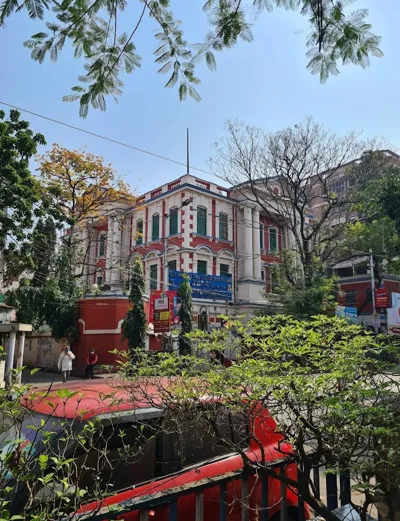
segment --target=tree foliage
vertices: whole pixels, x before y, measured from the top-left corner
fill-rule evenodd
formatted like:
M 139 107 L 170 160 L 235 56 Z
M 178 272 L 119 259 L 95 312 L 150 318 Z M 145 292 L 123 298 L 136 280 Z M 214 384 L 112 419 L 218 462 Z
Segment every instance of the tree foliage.
M 130 290 L 129 299 L 132 306 L 128 311 L 127 315 L 122 324 L 122 333 L 124 338 L 128 340 L 128 346 L 131 352 L 137 349 L 144 349 L 146 336 L 146 317 L 144 309 L 144 303 L 143 298 L 145 294 L 145 280 L 144 278 L 143 263 L 138 257 L 133 264 L 130 280 Z
M 51 206 L 64 216 L 70 227 L 67 234 L 62 241 L 70 248 L 76 275 L 79 276 L 96 273 L 97 265 L 92 262 L 90 252 L 94 242 L 98 239 L 94 225 L 118 214 L 123 209 L 134 203 L 134 199 L 129 188 L 115 171 L 110 164 L 105 165 L 102 158 L 91 154 L 85 151 L 71 151 L 57 145 L 53 145 L 53 149 L 38 158 L 40 179 L 43 189 L 48 195 L 51 201 Z M 85 228 L 85 238 L 78 232 Z M 109 234 L 118 233 L 110 229 Z M 117 236 L 112 239 L 118 241 Z M 122 221 L 119 226 L 123 225 Z
M 307 67 L 312 74 L 318 74 L 322 83 L 339 72 L 339 64 L 356 64 L 364 68 L 368 66 L 370 56 L 382 57 L 379 47 L 381 38 L 371 33 L 371 25 L 367 23 L 368 9 L 361 9 L 348 13 L 346 3 L 329 0 L 255 0 L 234 2 L 207 0 L 203 7 L 207 22 L 206 34 L 202 43 L 191 45 L 186 41 L 181 22 L 175 17 L 170 0 L 151 0 L 138 5 L 134 20 L 130 20 L 130 31 L 122 32 L 120 27 L 125 27 L 124 16 L 129 3 L 116 0 L 107 3 L 102 0 L 69 0 L 60 4 L 41 0 L 32 0 L 19 5 L 17 0 L 7 0 L 2 5 L 0 12 L 0 26 L 16 11 L 26 10 L 31 18 L 44 20 L 46 29 L 33 35 L 24 45 L 31 49 L 31 57 L 41 64 L 48 55 L 55 62 L 68 41 L 73 45 L 75 58 L 85 57 L 84 74 L 78 77 L 79 84 L 72 88 L 72 94 L 64 97 L 65 101 L 80 101 L 80 116 L 86 117 L 90 104 L 94 109 L 106 110 L 106 95 L 116 99 L 121 94 L 123 85 L 121 78 L 123 73 L 129 73 L 141 66 L 141 58 L 137 53 L 135 44 L 137 31 L 146 18 L 150 18 L 155 28 L 156 47 L 154 54 L 159 73 L 170 75 L 165 87 L 178 86 L 180 100 L 189 96 L 197 101 L 201 99 L 195 87 L 201 82 L 196 76 L 196 65 L 203 60 L 212 71 L 216 68 L 215 53 L 235 46 L 240 39 L 250 43 L 253 39 L 251 28 L 253 17 L 277 7 L 298 11 L 309 20 L 309 34 L 306 41 L 308 63 Z
M 76 340 L 79 333 L 77 323 L 79 314 L 77 301 L 81 295 L 81 289 L 78 287 L 75 276 L 75 266 L 73 261 L 71 249 L 64 245 L 59 249 L 54 275 L 46 284 L 43 290 L 46 303 L 45 314 L 45 320 L 52 332 L 52 336 L 56 339 L 67 338 L 70 343 Z
M 236 361 L 231 367 L 215 366 L 211 360 L 188 357 L 183 373 L 178 356 L 165 354 L 153 367 L 146 359 L 138 373 L 143 376 L 153 374 L 172 376 L 179 369 L 179 377 L 165 391 L 165 399 L 181 411 L 190 410 L 198 420 L 209 421 L 215 427 L 215 436 L 223 442 L 229 443 L 214 425 L 218 414 L 218 402 L 214 409 L 198 407 L 194 410 L 194 401 L 204 395 L 221 398 L 219 403 L 235 414 L 248 411 L 254 422 L 261 421 L 259 410 L 256 405 L 260 400 L 277 422 L 282 439 L 279 444 L 280 455 L 297 464 L 301 472 L 290 481 L 280 476 L 291 488 L 298 489 L 303 498 L 317 514 L 330 521 L 337 520 L 336 514 L 328 511 L 326 500 L 312 484 L 313 467 L 326 466 L 326 473 L 347 474 L 362 500 L 358 507 L 363 520 L 373 503 L 383 517 L 394 521 L 398 510 L 399 470 L 398 438 L 400 417 L 394 402 L 398 399 L 399 383 L 393 376 L 399 353 L 395 351 L 394 364 L 383 361 L 382 353 L 389 349 L 360 327 L 349 325 L 343 320 L 321 316 L 302 321 L 283 315 L 252 318 L 246 325 L 240 320 L 234 322 L 236 340 L 240 347 Z M 194 348 L 210 353 L 216 349 L 222 351 L 227 341 L 233 343 L 228 331 L 218 330 L 210 334 L 198 331 L 190 336 Z M 229 446 L 231 451 L 239 451 L 243 458 L 245 465 L 276 478 L 275 470 L 268 467 L 268 451 L 262 452 L 261 457 L 249 457 L 238 443 L 235 447 Z M 257 443 L 254 432 L 250 431 L 250 438 Z
M 191 343 L 187 335 L 191 333 L 193 326 L 192 292 L 189 279 L 184 273 L 179 289 L 179 296 L 181 300 L 181 306 L 179 310 L 179 316 L 182 327 L 179 337 L 179 353 L 182 355 L 190 355 L 192 351 Z
M 315 256 L 313 260 L 312 277 L 312 283 L 308 286 L 306 286 L 302 270 L 298 266 L 297 255 L 290 251 L 281 253 L 281 263 L 274 268 L 275 292 L 280 295 L 281 301 L 283 305 L 282 312 L 293 316 L 296 318 L 301 319 L 321 314 L 328 314 L 334 312 L 338 290 L 335 278 L 327 275 L 326 270 L 326 266 Z
M 45 139 L 42 134 L 33 132 L 28 122 L 20 119 L 20 112 L 11 109 L 8 119 L 4 111 L 0 111 L 0 228 L 1 270 L 6 282 L 22 272 L 25 267 L 30 265 L 29 255 L 27 251 L 26 241 L 29 230 L 33 225 L 35 217 L 42 214 L 46 205 L 46 199 L 41 197 L 41 192 L 39 183 L 31 173 L 29 169 L 29 161 L 36 153 L 39 145 L 46 145 Z
M 298 270 L 302 275 L 304 288 L 313 288 L 317 258 L 323 264 L 330 258 L 348 221 L 356 190 L 351 188 L 343 193 L 338 193 L 334 186 L 335 179 L 349 161 L 358 158 L 363 150 L 374 147 L 376 143 L 366 144 L 359 142 L 357 134 L 352 132 L 342 137 L 333 134 L 308 118 L 307 121 L 277 132 L 268 133 L 259 128 L 228 120 L 226 127 L 226 136 L 214 145 L 214 155 L 210 162 L 212 170 L 216 175 L 235 187 L 242 199 L 256 205 L 279 227 L 285 230 L 285 248 L 297 255 Z

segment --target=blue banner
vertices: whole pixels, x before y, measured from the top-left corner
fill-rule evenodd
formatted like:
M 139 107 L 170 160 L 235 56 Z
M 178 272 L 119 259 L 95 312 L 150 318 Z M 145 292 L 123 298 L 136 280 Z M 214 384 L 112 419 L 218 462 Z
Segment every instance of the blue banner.
M 192 291 L 193 298 L 198 299 L 225 300 L 232 301 L 232 276 L 220 276 L 195 273 L 187 273 Z M 181 283 L 184 272 L 171 270 L 169 272 L 169 289 L 172 291 L 178 291 Z

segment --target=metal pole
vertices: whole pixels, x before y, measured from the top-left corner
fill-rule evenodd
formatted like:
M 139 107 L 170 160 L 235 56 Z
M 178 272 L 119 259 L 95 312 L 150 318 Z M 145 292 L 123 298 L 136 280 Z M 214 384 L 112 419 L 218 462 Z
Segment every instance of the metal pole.
M 189 157 L 189 128 L 187 128 L 187 174 L 189 174 L 189 160 L 190 162 Z
M 23 365 L 23 360 L 25 341 L 25 333 L 24 331 L 20 332 L 18 346 L 16 364 L 16 369 L 19 371 L 16 377 L 16 383 L 19 384 L 21 383 L 22 372 L 21 369 Z
M 12 376 L 12 371 L 14 358 L 16 338 L 16 331 L 11 331 L 9 336 L 8 351 L 5 370 L 5 381 L 8 388 L 11 386 Z
M 375 319 L 376 311 L 375 292 L 375 288 L 374 267 L 374 261 L 373 257 L 372 250 L 370 250 L 370 264 L 371 290 L 372 296 L 373 316 L 373 322 Z M 374 326 L 374 330 L 377 335 L 379 331 L 377 326 L 375 325 Z
M 163 260 L 164 280 L 164 284 L 163 293 L 165 297 L 168 289 L 168 276 L 167 255 L 167 237 L 164 237 L 163 242 L 164 242 L 163 249 Z M 166 219 L 167 221 L 167 217 L 166 215 Z

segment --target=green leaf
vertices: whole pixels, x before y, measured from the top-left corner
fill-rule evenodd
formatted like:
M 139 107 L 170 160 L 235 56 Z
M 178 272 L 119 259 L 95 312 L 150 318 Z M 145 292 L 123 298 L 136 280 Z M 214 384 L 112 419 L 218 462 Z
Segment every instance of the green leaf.
M 211 51 L 207 51 L 205 55 L 207 65 L 210 70 L 215 71 L 216 69 L 216 63 L 214 55 Z

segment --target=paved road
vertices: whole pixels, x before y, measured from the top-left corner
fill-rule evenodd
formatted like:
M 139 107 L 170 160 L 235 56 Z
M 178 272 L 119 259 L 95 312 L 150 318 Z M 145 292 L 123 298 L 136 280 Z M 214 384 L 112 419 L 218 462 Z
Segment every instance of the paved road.
M 24 369 L 22 377 L 22 383 L 31 385 L 35 387 L 40 386 L 49 385 L 53 383 L 57 383 L 62 382 L 62 378 L 61 373 L 57 372 L 52 372 L 48 370 L 42 370 L 38 371 L 34 374 L 31 374 L 31 369 Z M 71 376 L 69 381 L 76 381 L 80 380 L 84 381 L 82 377 Z M 106 374 L 102 375 L 96 375 L 96 379 L 108 378 L 112 375 Z

